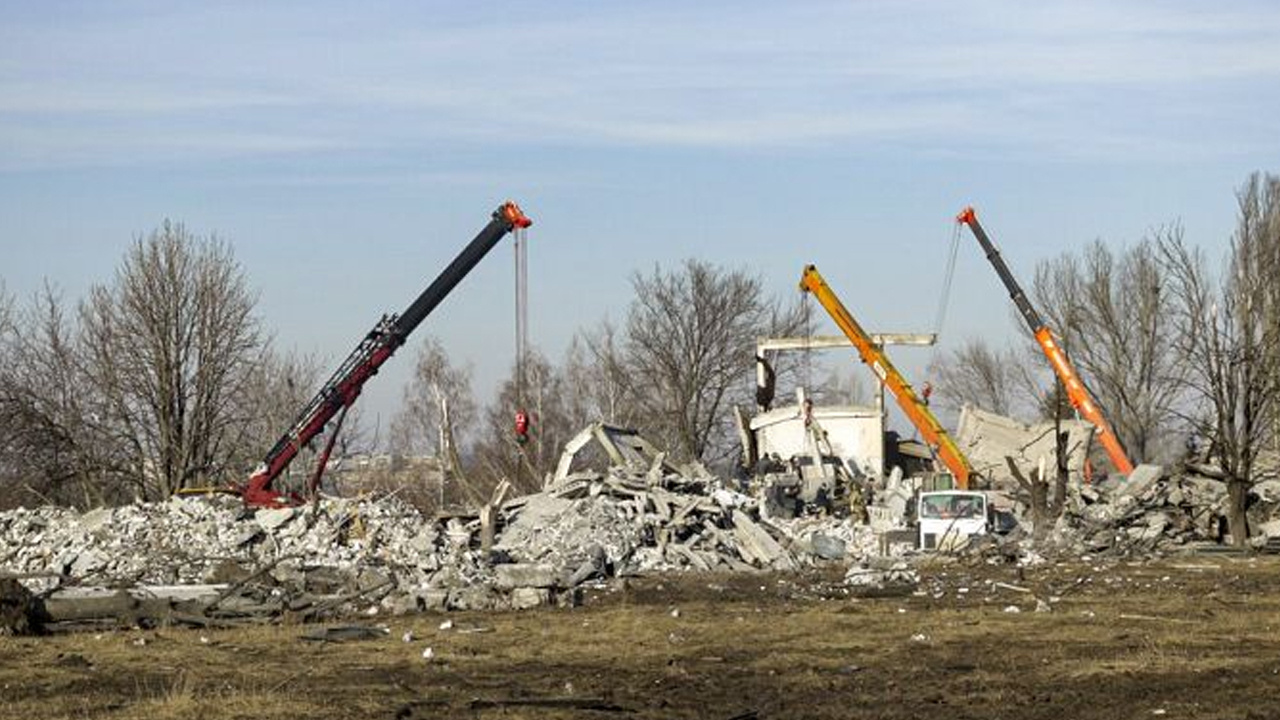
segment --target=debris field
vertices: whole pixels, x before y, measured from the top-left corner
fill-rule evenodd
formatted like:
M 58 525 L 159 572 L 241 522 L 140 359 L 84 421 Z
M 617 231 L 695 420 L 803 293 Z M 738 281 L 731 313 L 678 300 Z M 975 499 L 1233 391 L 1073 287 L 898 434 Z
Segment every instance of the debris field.
M 0 566 L 8 583 L 12 622 L 74 626 L 174 623 L 215 627 L 287 617 L 310 621 L 356 614 L 393 615 L 426 610 L 495 610 L 582 604 L 585 590 L 627 578 L 689 572 L 840 571 L 846 593 L 864 593 L 917 585 L 916 564 L 937 560 L 904 544 L 890 544 L 868 525 L 838 515 L 768 518 L 761 503 L 709 474 L 615 465 L 603 471 L 586 470 L 564 475 L 539 493 L 499 502 L 489 529 L 479 516 L 428 518 L 395 497 L 355 500 L 327 498 L 303 507 L 251 510 L 229 497 L 173 498 L 169 502 L 97 509 L 81 514 L 66 508 L 19 509 L 0 514 Z M 1190 474 L 1170 475 L 1148 466 L 1126 482 L 1079 486 L 1053 526 L 1033 534 L 1024 504 L 1015 499 L 1011 508 L 1023 523 L 1009 534 L 980 536 L 959 550 L 960 556 L 1025 567 L 1063 558 L 1106 557 L 1152 559 L 1190 548 L 1216 547 L 1225 495 L 1220 483 Z M 1257 484 L 1256 525 L 1266 531 L 1280 530 L 1272 516 L 1280 506 L 1280 480 Z M 1256 539 L 1260 549 L 1280 542 L 1263 534 Z
M 914 590 L 864 597 L 842 593 L 843 573 L 680 573 L 621 579 L 607 587 L 586 587 L 583 606 L 510 612 L 432 612 L 304 625 L 277 623 L 227 629 L 164 627 L 0 639 L 0 717 L 95 718 L 411 718 L 879 718 L 893 720 L 939 716 L 996 720 L 1178 718 L 1204 720 L 1274 718 L 1272 692 L 1280 667 L 1280 557 L 1218 554 L 1135 561 L 1112 557 L 1066 560 L 1031 567 L 941 556 L 917 564 L 921 580 Z

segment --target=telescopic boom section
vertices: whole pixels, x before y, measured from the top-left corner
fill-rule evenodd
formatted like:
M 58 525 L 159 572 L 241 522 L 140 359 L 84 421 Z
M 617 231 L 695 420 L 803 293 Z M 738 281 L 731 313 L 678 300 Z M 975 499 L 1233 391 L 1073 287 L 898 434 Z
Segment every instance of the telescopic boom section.
M 1115 468 L 1125 477 L 1132 473 L 1133 465 L 1104 415 L 1063 351 L 1054 338 L 1051 330 L 1031 304 L 1008 268 L 999 252 L 977 219 L 975 209 L 967 207 L 955 218 L 970 228 L 1005 286 L 1018 309 L 1066 390 L 1069 401 L 1078 412 L 1096 427 L 1099 439 Z
M 246 504 L 253 506 L 276 506 L 296 504 L 301 498 L 274 490 L 272 486 L 303 447 L 312 441 L 341 410 L 355 402 L 366 383 L 395 352 L 415 329 L 454 288 L 507 233 L 533 224 L 514 202 L 506 202 L 494 212 L 490 221 L 478 234 L 403 313 L 382 318 L 305 407 L 290 428 L 274 445 L 240 492 Z
M 807 265 L 803 272 L 800 284 L 801 290 L 812 293 L 856 348 L 863 362 L 870 367 L 879 380 L 891 393 L 907 417 L 918 430 L 931 449 L 954 476 L 959 489 L 967 489 L 974 474 L 972 466 L 948 433 L 883 351 L 853 317 L 826 283 L 814 265 Z

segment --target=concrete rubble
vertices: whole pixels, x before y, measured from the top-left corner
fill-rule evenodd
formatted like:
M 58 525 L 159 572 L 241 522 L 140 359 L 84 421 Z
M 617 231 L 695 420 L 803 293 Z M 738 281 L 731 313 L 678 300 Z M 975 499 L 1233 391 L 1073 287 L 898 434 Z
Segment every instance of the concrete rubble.
M 490 552 L 480 550 L 480 522 L 475 518 L 430 519 L 395 498 L 348 500 L 324 498 L 314 507 L 248 510 L 232 497 L 199 497 L 78 512 L 47 506 L 0 513 L 0 577 L 16 578 L 69 619 L 90 620 L 86 606 L 116 610 L 115 615 L 155 615 L 157 606 L 170 609 L 169 620 L 216 625 L 289 615 L 307 619 L 360 611 L 397 613 L 426 609 L 515 609 L 576 600 L 575 587 L 610 577 L 686 570 L 735 572 L 794 569 L 819 562 L 839 560 L 875 545 L 871 530 L 841 521 L 794 520 L 776 524 L 758 515 L 753 498 L 725 489 L 706 473 L 684 475 L 658 467 L 658 471 L 613 466 L 606 472 L 578 471 L 534 495 L 511 499 L 498 508 L 497 538 Z M 200 588 L 184 595 L 171 589 Z M 113 588 L 106 596 L 91 588 Z
M 988 536 L 975 543 L 969 551 L 995 555 L 1033 565 L 1054 557 L 1095 556 L 1140 559 L 1149 559 L 1184 551 L 1221 548 L 1231 539 L 1227 535 L 1227 493 L 1223 482 L 1185 469 L 1173 474 L 1158 466 L 1140 465 L 1128 479 L 1112 478 L 1095 485 L 1077 485 L 1067 499 L 1063 514 L 1040 540 L 1019 529 L 1005 536 Z M 1250 492 L 1249 520 L 1254 534 L 1247 545 L 1257 550 L 1280 551 L 1280 480 L 1268 479 L 1257 483 Z M 1016 508 L 1019 515 L 1027 513 L 1024 505 Z
M 851 594 L 884 594 L 914 587 L 920 582 L 912 563 L 923 555 L 908 544 L 885 542 L 887 536 L 904 532 L 873 512 L 869 523 L 836 516 L 769 517 L 766 503 L 736 491 L 700 468 L 674 469 L 658 454 L 630 458 L 601 470 L 563 467 L 541 492 L 504 501 L 497 495 L 483 531 L 481 516 L 429 518 L 395 497 L 354 500 L 324 498 L 312 507 L 248 510 L 235 498 L 211 496 L 77 512 L 48 506 L 0 513 L 0 581 L 8 589 L 0 604 L 9 627 L 35 619 L 27 592 L 43 604 L 44 619 L 80 622 L 158 619 L 201 625 L 237 624 L 287 616 L 305 620 L 362 612 L 371 614 L 454 609 L 519 609 L 580 600 L 582 587 L 620 577 L 682 571 L 753 572 L 795 570 L 825 564 L 848 569 L 843 579 Z M 1101 555 L 1147 557 L 1221 539 L 1226 498 L 1222 482 L 1192 473 L 1172 474 L 1144 465 L 1130 478 L 1076 487 L 1056 525 L 1036 540 L 1023 530 L 977 538 L 964 552 L 1030 565 L 1057 556 Z M 1258 483 L 1250 512 L 1260 546 L 1280 539 L 1280 479 Z M 896 473 L 878 485 L 889 516 L 911 504 L 905 481 Z M 1027 510 L 1015 501 L 1015 515 Z
M 1013 480 L 1007 465 L 1007 458 L 1012 458 L 1020 467 L 1041 469 L 1041 476 L 1045 476 L 1043 468 L 1052 468 L 1056 461 L 1055 425 L 1051 422 L 1028 424 L 966 404 L 962 409 L 958 419 L 955 440 L 976 471 L 990 481 L 999 483 Z M 1067 467 L 1070 474 L 1076 477 L 1082 476 L 1094 430 L 1093 425 L 1083 420 L 1063 420 L 1060 429 L 1065 435 L 1064 447 Z

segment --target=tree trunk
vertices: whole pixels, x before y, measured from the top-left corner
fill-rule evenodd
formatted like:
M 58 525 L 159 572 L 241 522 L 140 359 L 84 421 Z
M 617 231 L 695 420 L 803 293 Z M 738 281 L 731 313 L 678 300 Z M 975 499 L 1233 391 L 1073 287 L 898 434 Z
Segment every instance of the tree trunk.
M 1012 457 L 1006 456 L 1005 461 L 1012 475 L 1029 497 L 1029 507 L 1032 517 L 1032 536 L 1035 541 L 1041 541 L 1047 536 L 1050 523 L 1050 510 L 1048 504 L 1048 482 L 1041 477 L 1038 469 L 1033 469 L 1025 475 Z
M 1234 546 L 1239 548 L 1247 545 L 1249 537 L 1248 521 L 1246 511 L 1246 503 L 1250 482 L 1230 478 L 1227 482 L 1228 498 L 1227 519 Z

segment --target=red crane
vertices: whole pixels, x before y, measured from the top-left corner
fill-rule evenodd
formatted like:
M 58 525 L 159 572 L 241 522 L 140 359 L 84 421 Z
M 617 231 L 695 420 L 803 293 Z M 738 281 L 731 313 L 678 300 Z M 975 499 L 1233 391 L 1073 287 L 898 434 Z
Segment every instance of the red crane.
M 452 290 L 508 232 L 529 227 L 532 223 L 514 202 L 506 202 L 493 212 L 490 222 L 477 235 L 403 313 L 382 318 L 303 409 L 289 429 L 282 435 L 244 485 L 236 488 L 247 505 L 261 507 L 292 505 L 302 501 L 298 495 L 274 490 L 273 484 L 289 465 L 301 449 L 322 433 L 328 423 L 354 403 L 366 383 L 396 351 L 416 328 Z M 338 428 L 334 432 L 321 457 L 312 485 L 317 485 Z

